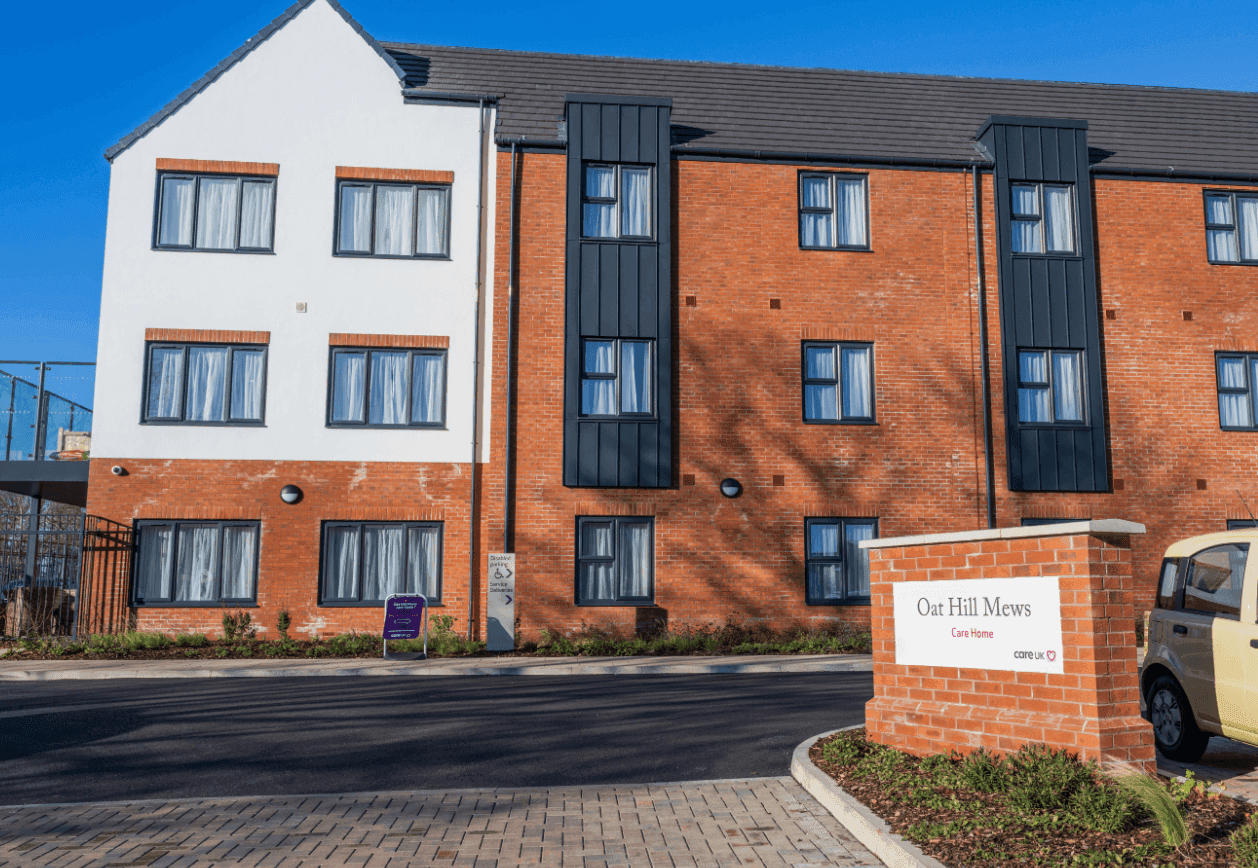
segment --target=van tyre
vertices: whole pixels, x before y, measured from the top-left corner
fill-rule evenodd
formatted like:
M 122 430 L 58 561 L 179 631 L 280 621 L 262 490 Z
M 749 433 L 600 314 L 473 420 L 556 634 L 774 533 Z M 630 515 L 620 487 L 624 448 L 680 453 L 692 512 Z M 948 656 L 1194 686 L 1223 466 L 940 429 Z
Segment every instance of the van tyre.
M 1157 748 L 1168 759 L 1180 762 L 1195 762 L 1203 755 L 1208 745 L 1210 736 L 1199 729 L 1189 702 L 1177 681 L 1169 675 L 1163 675 L 1155 680 L 1149 690 L 1146 699 Z

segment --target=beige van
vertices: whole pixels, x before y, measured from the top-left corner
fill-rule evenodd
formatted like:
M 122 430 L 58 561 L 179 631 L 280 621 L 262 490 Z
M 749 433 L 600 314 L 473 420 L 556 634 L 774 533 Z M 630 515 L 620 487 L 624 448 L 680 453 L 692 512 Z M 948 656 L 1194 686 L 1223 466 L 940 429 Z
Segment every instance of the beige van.
M 1203 754 L 1211 736 L 1217 734 L 1258 746 L 1258 530 L 1250 529 L 1209 534 L 1178 541 L 1167 549 L 1161 568 L 1156 609 L 1151 614 L 1141 685 L 1158 750 L 1168 758 L 1191 763 Z

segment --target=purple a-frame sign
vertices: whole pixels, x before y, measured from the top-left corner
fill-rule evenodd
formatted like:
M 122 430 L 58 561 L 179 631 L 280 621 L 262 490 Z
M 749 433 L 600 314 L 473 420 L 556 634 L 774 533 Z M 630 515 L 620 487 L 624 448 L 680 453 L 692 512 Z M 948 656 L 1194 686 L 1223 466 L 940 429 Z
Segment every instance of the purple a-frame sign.
M 393 594 L 386 598 L 383 631 L 384 659 L 393 660 L 407 660 L 426 659 L 428 631 L 426 614 L 428 606 L 426 598 L 418 594 Z M 424 638 L 424 650 L 420 652 L 388 652 L 388 640 L 416 640 L 422 631 Z

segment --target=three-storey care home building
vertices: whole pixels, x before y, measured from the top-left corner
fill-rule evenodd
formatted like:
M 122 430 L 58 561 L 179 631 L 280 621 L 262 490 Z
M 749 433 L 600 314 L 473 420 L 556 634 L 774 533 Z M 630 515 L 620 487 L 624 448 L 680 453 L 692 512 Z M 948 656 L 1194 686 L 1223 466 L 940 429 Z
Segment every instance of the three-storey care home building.
M 520 630 L 706 622 L 868 623 L 868 573 L 859 543 L 870 537 L 1106 517 L 1140 520 L 1150 529 L 1133 551 L 1139 608 L 1153 605 L 1160 554 L 1169 539 L 1249 521 L 1258 500 L 1258 270 L 1258 96 L 1251 94 L 537 54 L 372 41 L 330 0 L 304 0 L 114 149 L 89 510 L 137 526 L 132 598 L 141 627 L 213 629 L 220 606 L 256 605 L 266 628 L 286 609 L 306 632 L 376 627 L 388 592 L 423 591 L 474 634 L 483 625 L 486 553 L 515 551 Z M 1011 561 L 1010 576 L 1044 567 Z

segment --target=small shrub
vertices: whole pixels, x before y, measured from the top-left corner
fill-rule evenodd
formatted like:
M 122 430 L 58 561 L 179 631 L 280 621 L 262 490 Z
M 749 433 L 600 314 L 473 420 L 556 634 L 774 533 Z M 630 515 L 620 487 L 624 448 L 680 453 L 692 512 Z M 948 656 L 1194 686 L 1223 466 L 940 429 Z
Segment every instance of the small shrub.
M 962 786 L 973 791 L 994 793 L 1006 791 L 1010 781 L 1009 767 L 1004 758 L 995 756 L 983 748 L 972 753 L 962 761 L 959 771 L 959 779 Z
M 1230 839 L 1238 868 L 1258 868 L 1258 814 L 1253 814 L 1243 825 L 1233 832 Z
M 860 742 L 846 734 L 840 734 L 840 736 L 822 746 L 821 754 L 825 761 L 836 764 L 847 765 L 856 762 L 861 756 Z
M 149 632 L 128 632 L 119 637 L 122 648 L 127 651 L 142 650 L 154 650 L 164 648 L 170 644 L 170 640 L 165 636 L 159 633 Z
M 291 619 L 290 614 L 286 609 L 279 612 L 277 619 L 277 629 L 281 637 L 285 641 L 289 640 L 288 630 L 291 628 Z
M 183 652 L 185 657 L 192 658 L 198 656 L 198 652 L 192 649 L 188 649 Z
M 208 637 L 202 633 L 177 634 L 174 638 L 175 645 L 179 647 L 197 648 L 206 646 L 209 642 Z
M 224 639 L 230 642 L 239 639 L 251 640 L 255 638 L 257 633 L 257 625 L 253 624 L 251 613 L 238 610 L 234 612 L 224 611 L 222 618 L 222 624 Z
M 1080 825 L 1088 829 L 1109 834 L 1123 831 L 1136 819 L 1140 812 L 1139 803 L 1132 798 L 1131 794 L 1106 779 L 1098 779 L 1076 791 L 1071 800 L 1070 809 L 1071 817 Z
M 1184 817 L 1173 795 L 1157 780 L 1145 774 L 1129 774 L 1119 779 L 1118 784 L 1123 791 L 1128 794 L 1155 818 L 1158 823 L 1165 841 L 1170 847 L 1177 848 L 1187 842 L 1190 836 Z
M 1067 809 L 1076 792 L 1094 779 L 1094 763 L 1081 763 L 1075 755 L 1039 743 L 1025 746 L 1008 758 L 1009 776 L 1006 799 L 1011 808 L 1025 812 L 1055 812 Z

